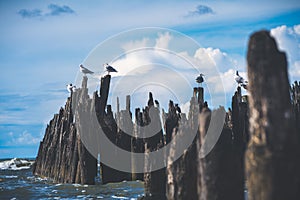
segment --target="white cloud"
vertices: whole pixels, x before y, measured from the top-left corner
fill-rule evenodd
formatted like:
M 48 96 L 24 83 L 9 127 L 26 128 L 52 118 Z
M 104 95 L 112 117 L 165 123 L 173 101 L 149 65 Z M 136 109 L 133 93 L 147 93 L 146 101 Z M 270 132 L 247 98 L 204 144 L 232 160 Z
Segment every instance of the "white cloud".
M 295 25 L 294 27 L 294 31 L 299 35 L 300 35 L 300 25 Z
M 142 48 L 148 46 L 149 39 L 147 38 L 143 38 L 142 40 L 130 41 L 126 43 L 121 46 L 122 48 L 125 52 L 129 51 L 133 49 L 137 49 Z
M 141 107 L 147 104 L 146 99 L 150 90 L 153 94 L 155 99 L 158 99 L 162 107 L 167 109 L 167 105 L 170 99 L 182 105 L 184 111 L 188 108 L 188 104 L 193 92 L 193 87 L 197 86 L 195 79 L 200 73 L 205 73 L 205 83 L 202 85 L 205 87 L 207 100 L 214 105 L 209 105 L 215 107 L 226 104 L 223 97 L 229 92 L 232 94 L 236 86 L 234 79 L 235 67 L 238 63 L 219 49 L 198 47 L 191 55 L 186 52 L 178 51 L 173 48 L 173 43 L 177 43 L 177 38 L 171 32 L 158 33 L 156 38 L 143 38 L 142 40 L 126 42 L 122 47 L 127 46 L 123 49 L 129 50 L 121 58 L 114 61 L 111 65 L 117 68 L 119 72 L 115 74 L 112 81 L 111 94 L 111 103 L 114 108 L 117 95 L 120 99 L 126 95 L 132 95 L 133 107 Z M 137 47 L 136 51 L 126 47 Z M 149 48 L 149 44 L 153 44 L 153 48 Z M 141 48 L 146 44 L 148 48 Z M 155 40 L 154 44 L 151 40 Z M 241 75 L 245 75 L 243 72 Z
M 180 105 L 179 105 L 181 109 L 182 113 L 186 113 L 187 114 L 189 112 L 190 106 L 190 102 L 189 101 L 185 103 L 184 103 Z M 188 116 L 188 115 L 185 116 L 189 117 Z
M 169 43 L 172 38 L 171 34 L 168 32 L 164 33 L 165 34 L 160 33 L 158 34 L 158 38 L 156 40 L 155 48 L 157 48 L 168 49 Z
M 293 77 L 297 77 L 298 78 L 294 80 L 299 80 L 300 78 L 300 60 L 299 60 L 294 63 L 294 67 L 290 70 L 290 75 L 291 73 Z
M 236 61 L 231 58 L 224 52 L 217 48 L 215 49 L 210 47 L 208 48 L 201 48 L 197 50 L 194 56 L 197 59 L 202 62 L 203 65 L 213 65 L 217 66 L 220 71 L 223 72 L 227 71 L 227 70 L 232 68 L 236 68 L 237 64 L 237 61 Z M 210 64 L 206 63 L 204 62 L 210 62 Z
M 231 92 L 233 92 L 236 87 L 236 85 L 233 78 L 235 73 L 235 70 L 233 69 L 229 69 L 229 70 L 223 73 L 220 73 L 221 78 L 222 80 L 222 84 L 215 84 L 214 92 L 221 93 L 219 92 L 225 91 L 226 93 Z M 218 77 L 212 77 L 207 80 L 212 83 L 215 83 L 218 79 Z
M 278 46 L 278 48 L 282 51 L 286 52 L 289 66 L 289 68 L 290 79 L 293 83 L 293 80 L 299 80 L 300 78 L 300 64 L 299 66 L 300 60 L 300 25 L 296 25 L 292 27 L 288 27 L 285 25 L 283 25 L 270 30 L 272 36 L 276 39 Z
M 16 135 L 12 132 L 10 132 L 8 133 L 9 137 L 12 137 L 7 141 L 7 145 L 14 145 L 12 146 L 19 145 L 34 145 L 38 144 L 41 140 L 42 139 L 41 136 L 37 137 L 31 136 L 33 135 L 25 130 L 23 133 Z

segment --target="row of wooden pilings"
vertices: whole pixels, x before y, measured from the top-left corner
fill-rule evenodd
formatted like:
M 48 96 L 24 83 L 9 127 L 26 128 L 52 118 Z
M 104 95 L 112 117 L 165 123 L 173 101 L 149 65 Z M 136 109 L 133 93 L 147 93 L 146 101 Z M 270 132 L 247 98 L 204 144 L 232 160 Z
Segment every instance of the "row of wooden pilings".
M 190 102 L 189 119 L 183 118 L 175 126 L 172 131 L 168 131 L 168 120 L 172 119 L 176 122 L 174 112 L 170 106 L 169 111 L 166 115 L 166 132 L 183 137 L 193 131 L 198 131 L 193 143 L 177 161 L 168 163 L 166 170 L 166 194 L 163 187 L 157 189 L 157 181 L 149 181 L 145 178 L 146 199 L 199 199 L 203 200 L 218 199 L 233 199 L 267 200 L 298 199 L 300 195 L 300 130 L 299 126 L 300 84 L 296 81 L 290 89 L 288 77 L 286 55 L 278 50 L 275 40 L 270 35 L 268 31 L 261 31 L 252 35 L 249 42 L 247 55 L 249 84 L 247 97 L 242 97 L 240 86 L 232 99 L 232 109 L 227 112 L 223 129 L 216 144 L 207 156 L 201 157 L 200 149 L 203 144 L 213 112 L 207 108 L 203 108 L 202 88 L 195 89 L 196 93 Z M 160 178 L 151 178 L 155 180 L 164 179 L 161 172 L 152 172 L 151 176 Z M 176 150 L 176 146 L 181 144 L 174 144 L 167 156 L 169 161 Z
M 72 94 L 66 104 L 48 125 L 44 138 L 40 146 L 34 169 L 34 174 L 52 178 L 55 182 L 69 183 L 94 184 L 97 171 L 97 158 L 90 153 L 82 142 L 82 136 L 94 137 L 95 125 L 99 123 L 104 131 L 107 138 L 117 147 L 130 152 L 145 154 L 143 163 L 146 173 L 134 173 L 139 164 L 133 158 L 131 162 L 132 173 L 119 171 L 101 162 L 102 183 L 117 182 L 125 180 L 144 180 L 145 194 L 144 199 L 165 199 L 238 200 L 246 198 L 250 200 L 298 199 L 300 190 L 300 83 L 296 82 L 290 89 L 288 79 L 286 55 L 278 50 L 275 40 L 270 36 L 269 31 L 261 31 L 252 35 L 249 42 L 247 58 L 248 64 L 248 97 L 242 96 L 240 86 L 233 96 L 231 108 L 225 114 L 225 109 L 221 107 L 215 110 L 210 110 L 204 100 L 204 92 L 202 87 L 194 88 L 190 103 L 189 114 L 179 113 L 171 100 L 167 112 L 160 110 L 159 106 L 154 104 L 153 95 L 149 93 L 148 104 L 142 109 L 135 109 L 135 122 L 132 122 L 132 114 L 130 110 L 130 97 L 126 97 L 126 110 L 120 110 L 119 99 L 117 103 L 117 111 L 115 116 L 107 102 L 111 77 L 107 75 L 101 79 L 100 95 L 96 91 L 91 99 L 88 94 L 87 83 L 87 77 L 83 78 L 82 87 Z M 147 135 L 141 127 L 145 127 L 151 123 L 150 110 L 155 118 L 162 116 L 161 129 L 153 137 L 145 138 L 140 137 Z M 165 167 L 152 171 L 156 164 L 156 160 L 149 159 L 149 153 L 161 150 L 169 145 L 168 151 L 164 155 Z M 225 119 L 219 134 L 214 138 L 209 135 L 210 126 L 216 123 L 213 119 L 223 113 Z M 191 144 L 181 153 L 177 160 L 176 156 L 186 136 L 192 137 Z M 211 150 L 204 157 L 201 148 L 211 139 L 217 139 Z M 119 128 L 126 125 L 133 136 L 131 136 Z M 86 129 L 81 127 L 83 121 L 89 124 Z M 96 111 L 97 119 L 92 118 L 91 112 Z

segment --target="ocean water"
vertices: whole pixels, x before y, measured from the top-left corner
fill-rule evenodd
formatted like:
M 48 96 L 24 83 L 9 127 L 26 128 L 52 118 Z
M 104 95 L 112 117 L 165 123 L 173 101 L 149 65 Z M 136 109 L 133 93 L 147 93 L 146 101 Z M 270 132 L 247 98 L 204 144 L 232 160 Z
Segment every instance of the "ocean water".
M 11 199 L 128 199 L 133 200 L 144 195 L 144 190 L 143 183 L 139 181 L 115 183 L 102 185 L 100 182 L 95 185 L 66 184 L 57 184 L 52 182 L 51 180 L 43 179 L 32 174 L 31 165 L 34 161 L 23 159 L 12 159 L 8 160 L 0 160 L 0 200 Z

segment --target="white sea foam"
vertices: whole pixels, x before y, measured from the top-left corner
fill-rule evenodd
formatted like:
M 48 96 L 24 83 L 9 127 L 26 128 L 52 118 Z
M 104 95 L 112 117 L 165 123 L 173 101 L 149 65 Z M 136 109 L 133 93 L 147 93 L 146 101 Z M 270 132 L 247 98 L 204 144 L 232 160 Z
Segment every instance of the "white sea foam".
M 14 158 L 10 160 L 2 161 L 0 163 L 0 169 L 3 170 L 16 170 L 29 169 L 30 167 L 30 166 L 35 162 L 22 159 Z
M 126 197 L 112 195 L 111 197 L 117 199 L 130 199 Z
M 28 176 L 27 178 L 28 180 L 39 181 L 46 181 L 49 179 L 45 177 L 43 177 L 45 178 L 33 176 Z
M 7 176 L 3 176 L 8 179 L 18 178 L 18 176 L 12 175 L 5 175 Z

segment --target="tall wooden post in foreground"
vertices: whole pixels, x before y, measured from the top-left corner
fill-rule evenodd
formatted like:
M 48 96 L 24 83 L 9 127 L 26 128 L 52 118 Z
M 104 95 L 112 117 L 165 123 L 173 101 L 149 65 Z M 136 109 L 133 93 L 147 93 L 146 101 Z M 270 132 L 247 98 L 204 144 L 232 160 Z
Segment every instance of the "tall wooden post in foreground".
M 296 135 L 294 119 L 291 111 L 291 107 L 287 69 L 287 62 L 285 53 L 279 51 L 275 42 L 268 31 L 260 31 L 252 35 L 249 42 L 247 57 L 248 65 L 250 117 L 250 139 L 245 158 L 248 194 L 248 200 L 270 200 L 295 199 L 299 198 L 298 172 L 299 170 L 298 166 L 299 158 L 298 143 Z

